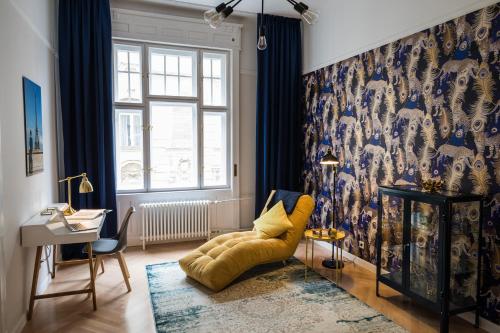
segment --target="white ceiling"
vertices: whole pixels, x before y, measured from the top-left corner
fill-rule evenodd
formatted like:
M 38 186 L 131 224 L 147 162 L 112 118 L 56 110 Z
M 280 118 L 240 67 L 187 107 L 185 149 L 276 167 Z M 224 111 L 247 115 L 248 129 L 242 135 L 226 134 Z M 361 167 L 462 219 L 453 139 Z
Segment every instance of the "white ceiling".
M 146 2 L 151 2 L 181 7 L 205 9 L 212 8 L 219 4 L 224 0 L 140 0 Z M 270 14 L 293 17 L 298 17 L 298 15 L 290 4 L 285 0 L 264 0 L 264 12 Z M 261 0 L 242 0 L 235 9 L 235 13 L 246 14 L 254 14 L 261 11 Z M 305 3 L 312 9 L 314 9 L 316 4 L 326 0 L 301 0 Z

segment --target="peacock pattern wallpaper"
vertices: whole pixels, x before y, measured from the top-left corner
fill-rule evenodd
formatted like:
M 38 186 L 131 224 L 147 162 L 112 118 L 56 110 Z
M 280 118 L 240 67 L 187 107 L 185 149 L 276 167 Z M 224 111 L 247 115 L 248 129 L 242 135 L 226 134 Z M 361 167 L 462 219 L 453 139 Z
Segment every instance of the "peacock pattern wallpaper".
M 303 174 L 304 192 L 312 195 L 317 202 L 309 227 L 329 227 L 333 216 L 332 191 L 334 182 L 331 167 L 319 165 L 320 158 L 331 148 L 340 161 L 337 174 L 336 200 L 337 224 L 347 232 L 344 249 L 372 263 L 376 262 L 375 242 L 377 225 L 377 193 L 379 185 L 406 184 L 420 185 L 422 181 L 430 178 L 443 180 L 445 189 L 456 191 L 478 193 L 487 195 L 483 233 L 485 250 L 483 264 L 484 270 L 481 291 L 482 316 L 500 324 L 500 133 L 499 77 L 500 73 L 500 5 L 496 4 L 313 72 L 304 75 L 304 120 L 303 127 L 305 156 Z M 458 270 L 471 265 L 477 255 L 477 233 L 472 232 L 478 219 L 477 205 L 464 205 L 456 208 L 455 221 L 465 233 L 452 239 L 452 265 Z M 456 297 L 475 297 L 474 288 L 468 288 L 477 277 L 469 276 L 453 282 Z M 384 268 L 391 270 L 401 263 L 387 247 L 381 256 Z M 431 231 L 420 240 L 431 243 L 436 235 Z

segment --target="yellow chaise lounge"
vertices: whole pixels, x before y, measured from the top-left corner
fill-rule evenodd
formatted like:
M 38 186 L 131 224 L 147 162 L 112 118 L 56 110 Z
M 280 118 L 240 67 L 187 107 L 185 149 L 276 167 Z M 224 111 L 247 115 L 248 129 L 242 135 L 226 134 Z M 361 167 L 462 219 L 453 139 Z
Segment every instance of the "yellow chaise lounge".
M 293 255 L 302 236 L 308 220 L 314 208 L 314 200 L 309 195 L 301 195 L 298 199 L 292 213 L 287 216 L 293 227 L 277 238 L 260 238 L 257 231 L 237 232 L 221 235 L 207 242 L 181 259 L 179 263 L 187 275 L 214 291 L 218 291 L 224 288 L 244 272 L 257 265 L 285 260 Z M 269 204 L 275 191 L 273 191 L 268 200 Z

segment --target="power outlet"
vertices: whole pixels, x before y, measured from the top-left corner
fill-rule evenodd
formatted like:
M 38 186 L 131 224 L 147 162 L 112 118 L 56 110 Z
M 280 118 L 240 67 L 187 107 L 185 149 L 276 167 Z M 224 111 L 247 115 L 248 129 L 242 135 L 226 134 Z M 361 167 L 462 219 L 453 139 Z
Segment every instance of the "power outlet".
M 364 249 L 365 248 L 365 244 L 364 241 L 359 241 L 358 245 L 360 249 Z

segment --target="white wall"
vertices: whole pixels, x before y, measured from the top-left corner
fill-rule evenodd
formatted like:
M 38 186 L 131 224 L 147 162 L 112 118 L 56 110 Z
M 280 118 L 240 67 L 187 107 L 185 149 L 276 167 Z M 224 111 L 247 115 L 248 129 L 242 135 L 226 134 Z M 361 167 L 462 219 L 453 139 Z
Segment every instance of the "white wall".
M 303 71 L 307 73 L 383 45 L 465 14 L 487 6 L 497 2 L 493 0 L 360 0 L 355 1 L 335 0 L 317 2 L 316 8 L 320 13 L 320 21 L 314 26 L 304 25 L 304 62 Z
M 38 213 L 56 198 L 56 185 L 55 117 L 54 102 L 54 55 L 53 46 L 55 22 L 55 0 L 2 0 L 0 4 L 0 79 L 0 151 L 1 155 L 0 168 L 0 195 L 0 284 L 5 283 L 0 290 L 0 300 L 4 301 L 1 307 L 5 332 L 16 332 L 23 328 L 28 302 L 34 258 L 34 249 L 25 249 L 20 246 L 20 226 L 32 216 Z M 41 86 L 42 90 L 44 166 L 44 172 L 30 177 L 25 176 L 24 121 L 22 77 L 26 76 Z M 40 290 L 46 286 L 49 277 L 43 264 L 40 276 Z

